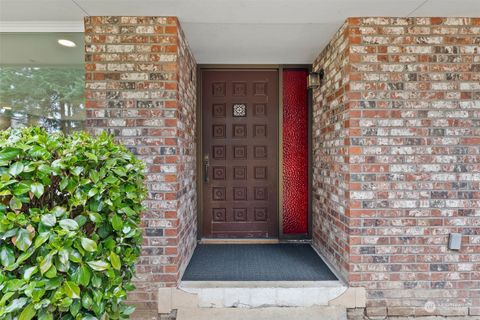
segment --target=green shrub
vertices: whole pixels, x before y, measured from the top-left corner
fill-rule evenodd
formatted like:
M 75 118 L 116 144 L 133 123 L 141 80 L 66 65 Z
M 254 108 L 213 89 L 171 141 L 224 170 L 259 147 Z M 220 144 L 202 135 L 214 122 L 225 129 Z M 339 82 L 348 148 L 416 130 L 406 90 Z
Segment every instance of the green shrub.
M 141 236 L 140 223 L 141 202 L 146 194 L 143 184 L 143 164 L 122 146 L 115 144 L 112 138 L 104 134 L 95 139 L 84 133 L 76 133 L 70 136 L 60 134 L 50 134 L 39 128 L 27 128 L 20 130 L 8 130 L 0 132 L 0 319 L 103 319 L 127 319 L 134 309 L 124 304 L 127 292 L 134 289 L 131 279 L 134 273 L 134 264 L 140 253 Z

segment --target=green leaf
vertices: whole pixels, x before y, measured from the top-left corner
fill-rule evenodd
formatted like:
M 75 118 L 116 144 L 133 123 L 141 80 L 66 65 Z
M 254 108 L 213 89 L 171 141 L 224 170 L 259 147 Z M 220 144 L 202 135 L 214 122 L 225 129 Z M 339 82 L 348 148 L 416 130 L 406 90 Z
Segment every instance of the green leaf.
M 93 274 L 91 280 L 91 285 L 95 288 L 100 288 L 102 284 L 102 278 L 98 276 L 95 274 Z M 95 296 L 95 291 L 94 294 Z
M 75 300 L 70 307 L 70 312 L 74 317 L 78 314 L 81 307 L 81 301 L 79 300 Z
M 133 306 L 128 305 L 130 306 L 125 306 L 123 310 L 122 309 L 122 314 L 126 315 L 130 315 L 134 312 L 136 308 L 137 307 Z
M 31 246 L 28 250 L 19 255 L 17 259 L 16 264 L 20 264 L 27 260 L 35 251 L 35 247 L 33 247 Z
M 89 284 L 91 276 L 91 273 L 88 267 L 87 267 L 83 265 L 79 268 L 78 275 L 78 280 L 77 278 L 78 283 L 85 287 Z
M 89 215 L 90 220 L 93 222 L 97 223 L 101 223 L 103 221 L 103 217 L 99 214 L 96 212 L 90 212 Z
M 91 307 L 93 304 L 93 300 L 89 294 L 87 293 L 82 295 L 82 306 L 86 309 L 91 309 Z
M 69 254 L 69 258 L 72 262 L 79 263 L 82 261 L 82 258 L 80 254 L 77 250 L 72 249 Z
M 118 231 L 122 229 L 123 225 L 123 221 L 122 220 L 118 215 L 114 214 L 111 221 L 113 229 Z
M 58 218 L 64 216 L 66 214 L 66 210 L 65 208 L 60 206 L 58 206 L 54 207 L 51 211 L 51 213 L 55 215 Z
M 12 248 L 6 246 L 2 246 L 2 247 L 0 250 L 0 261 L 4 267 L 7 267 L 12 265 L 15 261 L 15 257 L 13 249 L 10 249 Z
M 71 231 L 77 230 L 79 228 L 78 224 L 75 220 L 71 219 L 64 219 L 59 221 L 59 224 L 64 230 Z
M 24 172 L 32 172 L 34 171 L 36 167 L 30 163 L 27 163 L 24 168 L 23 171 Z
M 76 221 L 79 226 L 80 227 L 81 227 L 87 222 L 87 218 L 86 217 L 82 215 L 77 215 L 79 216 L 76 216 L 74 220 Z
M 76 299 L 80 298 L 80 289 L 74 282 L 70 281 L 65 281 L 63 287 L 63 289 L 65 293 L 69 298 Z
M 24 165 L 20 162 L 16 162 L 10 166 L 9 171 L 10 175 L 15 176 L 16 176 L 22 172 L 24 168 Z
M 97 250 L 97 246 L 96 242 L 90 239 L 84 237 L 82 238 L 81 239 L 81 244 L 84 249 L 89 252 L 94 252 Z
M 44 232 L 42 233 L 41 233 L 35 238 L 34 245 L 35 248 L 39 248 L 50 236 L 50 233 L 48 232 Z
M 25 270 L 23 278 L 27 281 L 30 280 L 31 276 L 37 272 L 38 271 L 38 267 L 37 266 L 33 266 L 33 267 L 28 268 Z
M 46 281 L 44 281 L 45 285 L 45 290 L 51 290 L 56 289 L 60 287 L 63 281 L 63 277 L 55 277 L 57 278 L 50 279 L 46 279 Z
M 8 292 L 3 295 L 3 296 L 0 300 L 0 307 L 5 305 L 6 302 L 9 301 L 10 298 L 14 295 L 15 295 L 15 292 Z
M 64 190 L 68 185 L 69 181 L 70 180 L 66 177 L 62 179 L 59 185 L 60 189 L 60 190 Z
M 12 229 L 11 229 L 2 234 L 0 237 L 1 240 L 4 240 L 13 236 L 16 235 L 18 228 L 14 228 Z
M 51 268 L 52 264 L 53 255 L 50 253 L 51 254 L 47 254 L 43 260 L 41 261 L 40 266 L 40 271 L 42 275 L 44 274 Z
M 48 312 L 44 310 L 41 310 L 39 311 L 38 320 L 53 320 L 53 316 L 51 312 Z M 95 320 L 97 320 L 96 317 Z
M 26 251 L 31 245 L 32 244 L 33 234 L 29 232 L 25 229 L 22 228 L 17 231 L 15 246 L 22 251 Z
M 45 272 L 44 276 L 50 279 L 53 278 L 55 278 L 57 275 L 57 270 L 55 266 L 56 265 L 52 265 L 48 270 L 49 271 Z
M 46 292 L 46 290 L 37 288 L 32 292 L 32 301 L 34 302 L 38 302 L 43 297 Z M 31 284 L 33 284 L 32 282 Z
M 69 259 L 69 253 L 67 249 L 63 248 L 64 249 L 59 250 L 58 255 L 60 262 L 65 265 L 68 263 Z
M 13 193 L 16 195 L 21 195 L 26 193 L 30 191 L 30 185 L 24 182 L 21 182 L 17 184 L 13 187 Z
M 68 309 L 73 302 L 73 299 L 68 297 L 66 297 L 60 300 L 59 308 L 60 307 L 62 309 Z
M 72 168 L 72 170 L 71 170 L 73 174 L 73 175 L 78 176 L 83 172 L 84 168 L 79 166 L 75 166 L 77 167 Z
M 30 320 L 35 316 L 36 312 L 33 302 L 25 308 L 23 310 L 18 319 L 19 320 Z
M 97 271 L 102 271 L 106 270 L 110 268 L 110 266 L 107 262 L 100 260 L 96 260 L 98 261 L 90 261 L 86 263 L 94 270 Z
M 5 182 L 2 178 L 0 181 L 0 189 L 2 189 L 6 188 L 6 187 L 11 185 L 17 183 L 17 181 L 12 179 L 10 179 L 6 181 Z M 5 178 L 9 179 L 6 177 L 5 177 Z M 1 163 L 0 165 L 1 167 Z
M 22 151 L 22 150 L 18 148 L 6 147 L 7 148 L 2 148 L 2 150 L 0 152 L 0 161 L 8 161 L 13 159 L 19 155 Z
M 92 170 L 89 175 L 90 179 L 95 183 L 97 183 L 99 180 L 99 176 L 98 172 Z
M 36 145 L 32 147 L 29 152 L 29 155 L 35 158 L 40 158 L 45 157 L 48 155 L 48 151 L 41 147 L 41 146 Z
M 15 311 L 19 310 L 27 303 L 28 299 L 24 297 L 20 298 L 18 298 L 13 300 L 10 305 L 8 305 L 4 310 L 6 314 L 11 313 Z
M 112 251 L 110 254 L 110 262 L 113 268 L 117 270 L 120 270 L 121 266 L 121 262 L 119 256 Z
M 136 215 L 136 212 L 129 207 L 124 207 L 120 210 L 122 211 L 128 216 L 132 216 Z
M 97 194 L 98 192 L 99 191 L 95 188 L 93 188 L 89 190 L 87 194 L 88 197 L 90 198 Z
M 83 153 L 86 155 L 84 156 L 88 156 L 86 157 L 96 162 L 98 161 L 98 159 L 96 155 L 92 153 L 88 152 Z
M 44 191 L 44 185 L 38 182 L 33 182 L 35 183 L 32 183 L 30 187 L 31 187 L 31 192 L 38 198 L 39 198 L 43 195 Z
M 117 175 L 122 176 L 126 176 L 126 172 L 125 168 L 121 167 L 117 167 L 117 168 L 112 169 Z
M 44 214 L 46 215 L 42 215 L 41 220 L 42 223 L 47 226 L 52 227 L 56 224 L 56 219 L 55 215 L 51 214 Z
M 20 210 L 22 207 L 22 202 L 16 197 L 14 196 L 10 199 L 9 204 L 10 209 L 15 210 Z
M 108 249 L 113 250 L 115 248 L 116 242 L 110 237 L 106 239 L 103 242 L 104 247 Z
M 6 196 L 12 195 L 11 191 L 7 189 L 0 191 L 0 197 L 2 197 L 2 198 Z
M 120 180 L 112 175 L 110 175 L 103 179 L 103 181 L 105 184 L 111 184 L 113 185 L 115 184 Z

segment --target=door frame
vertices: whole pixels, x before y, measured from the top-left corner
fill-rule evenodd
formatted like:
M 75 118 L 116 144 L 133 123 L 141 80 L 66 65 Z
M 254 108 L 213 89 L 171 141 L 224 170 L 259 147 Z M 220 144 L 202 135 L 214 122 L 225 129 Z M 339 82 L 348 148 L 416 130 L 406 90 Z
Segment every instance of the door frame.
M 312 66 L 308 64 L 287 64 L 283 65 L 273 64 L 199 64 L 197 67 L 197 86 L 196 91 L 197 95 L 196 108 L 196 150 L 197 180 L 196 184 L 197 190 L 197 240 L 203 240 L 203 182 L 204 178 L 203 165 L 202 104 L 202 71 L 207 70 L 233 70 L 245 69 L 254 71 L 263 69 L 274 70 L 278 72 L 278 101 L 279 105 L 277 123 L 278 121 L 278 151 L 277 155 L 278 167 L 277 177 L 278 181 L 277 196 L 277 201 L 278 215 L 277 219 L 278 237 L 279 240 L 307 240 L 311 239 L 312 231 L 312 163 L 313 158 L 312 149 L 312 123 L 313 119 L 311 90 L 308 90 L 308 176 L 308 193 L 307 234 L 283 234 L 283 212 L 282 208 L 283 198 L 283 106 L 283 69 L 302 69 L 311 71 Z M 266 239 L 253 239 L 250 241 L 259 242 L 265 242 Z M 218 242 L 229 242 L 229 239 L 218 239 Z M 245 241 L 250 239 L 239 239 Z

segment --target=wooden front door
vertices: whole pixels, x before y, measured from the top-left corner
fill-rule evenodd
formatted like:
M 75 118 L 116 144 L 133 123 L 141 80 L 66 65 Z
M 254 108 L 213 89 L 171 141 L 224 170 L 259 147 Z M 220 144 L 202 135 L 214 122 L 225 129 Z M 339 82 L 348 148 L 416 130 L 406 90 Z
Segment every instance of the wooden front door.
M 202 75 L 202 101 L 203 213 L 203 236 L 207 238 L 277 238 L 278 232 L 278 72 L 274 70 L 203 70 Z

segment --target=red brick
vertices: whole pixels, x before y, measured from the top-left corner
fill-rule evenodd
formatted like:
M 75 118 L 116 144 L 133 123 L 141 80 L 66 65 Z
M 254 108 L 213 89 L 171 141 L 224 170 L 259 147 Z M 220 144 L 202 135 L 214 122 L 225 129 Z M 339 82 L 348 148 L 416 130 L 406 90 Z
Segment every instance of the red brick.
M 437 305 L 435 315 L 465 314 L 468 306 L 479 304 L 473 298 L 473 289 L 479 281 L 467 281 L 478 276 L 461 263 L 475 264 L 474 254 L 480 253 L 480 237 L 475 237 L 474 243 L 465 235 L 460 252 L 447 251 L 448 234 L 452 232 L 477 233 L 478 228 L 470 215 L 478 210 L 478 173 L 480 168 L 476 163 L 480 156 L 480 133 L 477 120 L 480 111 L 478 79 L 471 79 L 477 68 L 471 56 L 475 36 L 469 28 L 480 25 L 478 18 L 349 18 L 314 62 L 313 69 L 325 69 L 325 81 L 321 88 L 313 91 L 314 111 L 313 132 L 321 132 L 314 139 L 314 175 L 313 226 L 313 244 L 332 262 L 351 284 L 367 287 L 367 316 L 404 316 L 425 315 L 424 306 L 427 298 Z M 373 53 L 358 45 L 362 41 L 377 49 Z M 449 33 L 461 27 L 462 33 Z M 347 149 L 349 157 L 343 157 Z
M 142 253 L 137 268 L 138 281 L 136 281 L 137 290 L 129 295 L 129 299 L 154 306 L 157 288 L 163 286 L 175 286 L 181 275 L 177 270 L 183 270 L 196 244 L 195 224 L 196 214 L 189 212 L 194 206 L 196 194 L 191 192 L 180 192 L 178 180 L 182 179 L 184 188 L 195 190 L 196 179 L 187 175 L 195 169 L 195 143 L 196 81 L 190 80 L 190 70 L 196 70 L 195 62 L 184 39 L 177 19 L 173 17 L 87 17 L 85 21 L 87 57 L 91 63 L 85 64 L 86 82 L 87 129 L 95 134 L 123 123 L 122 129 L 118 131 L 118 140 L 125 143 L 147 162 L 147 172 L 155 178 L 149 178 L 147 187 L 152 198 L 146 200 L 147 211 L 144 215 L 143 228 L 150 227 L 149 232 L 144 234 Z M 135 90 L 156 92 L 167 89 L 167 94 L 158 99 L 140 98 L 135 94 Z M 117 108 L 129 108 L 137 112 L 120 119 L 115 110 L 107 107 L 113 102 Z M 152 264 L 149 254 L 156 256 L 165 254 L 170 264 L 165 266 Z M 165 118 L 164 108 L 177 109 L 182 118 Z M 119 90 L 121 98 L 117 101 L 107 100 L 106 90 Z M 165 163 L 176 168 L 175 174 L 165 171 Z M 160 236 L 152 231 L 167 225 Z M 109 80 L 106 89 L 99 87 L 105 78 Z M 105 74 L 106 65 L 112 65 L 114 69 Z M 103 113 L 108 120 L 96 118 Z M 115 21 L 122 21 L 120 30 Z M 128 34 L 114 35 L 120 31 Z M 99 30 L 106 34 L 96 34 Z M 182 162 L 181 166 L 174 165 Z

